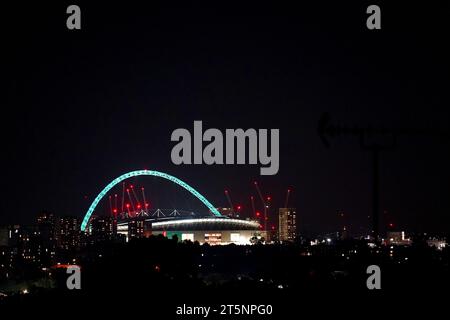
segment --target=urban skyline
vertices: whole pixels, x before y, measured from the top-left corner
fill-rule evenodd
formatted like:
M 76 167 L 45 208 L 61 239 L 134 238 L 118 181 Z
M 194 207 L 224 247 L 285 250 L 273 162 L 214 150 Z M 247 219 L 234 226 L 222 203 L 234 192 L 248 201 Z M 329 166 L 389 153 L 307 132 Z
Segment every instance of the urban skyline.
M 363 4 L 329 4 L 329 9 L 311 3 L 295 11 L 273 4 L 240 7 L 240 14 L 225 6 L 202 5 L 174 7 L 155 3 L 151 10 L 126 9 L 112 5 L 106 8 L 86 3 L 86 28 L 69 32 L 59 19 L 65 18 L 65 5 L 32 4 L 27 13 L 12 5 L 10 12 L 22 13 L 8 17 L 16 28 L 5 40 L 9 45 L 6 73 L 9 80 L 6 99 L 10 115 L 2 127 L 4 157 L 0 160 L 6 171 L 1 193 L 8 195 L 3 203 L 0 224 L 31 222 L 36 212 L 43 210 L 80 216 L 105 182 L 125 172 L 145 168 L 169 173 L 197 186 L 215 206 L 226 206 L 223 189 L 230 188 L 237 202 L 245 203 L 253 191 L 252 181 L 259 181 L 266 192 L 282 203 L 287 187 L 293 187 L 292 201 L 302 216 L 303 225 L 313 232 L 334 229 L 336 210 L 343 210 L 358 229 L 366 226 L 366 217 L 372 212 L 372 157 L 370 152 L 361 148 L 358 137 L 328 136 L 329 148 L 324 145 L 318 127 L 323 114 L 329 112 L 331 125 L 401 129 L 410 128 L 409 134 L 397 135 L 397 148 L 380 153 L 379 212 L 388 211 L 406 230 L 444 232 L 449 229 L 449 180 L 448 137 L 425 133 L 428 128 L 446 130 L 448 126 L 447 79 L 440 70 L 448 69 L 448 48 L 444 47 L 445 29 L 440 27 L 446 19 L 432 18 L 418 28 L 402 28 L 409 21 L 395 4 L 386 4 L 388 29 L 367 30 L 364 21 L 366 9 Z M 280 132 L 280 165 L 277 175 L 260 177 L 258 165 L 213 166 L 203 165 L 174 165 L 170 158 L 172 148 L 171 133 L 178 128 L 190 128 L 195 120 L 203 121 L 204 128 L 278 128 Z M 410 8 L 411 15 L 438 16 L 446 11 L 427 8 Z M 116 25 L 109 17 L 119 17 L 123 23 Z M 392 136 L 388 134 L 382 141 L 390 145 Z M 34 50 L 38 40 L 40 50 Z
M 116 318 L 122 310 L 128 316 L 176 318 L 236 318 L 248 315 L 257 318 L 291 319 L 313 310 L 315 317 L 328 312 L 334 317 L 348 317 L 356 307 L 383 317 L 410 317 L 418 307 L 433 319 L 432 312 L 446 306 L 449 279 L 450 199 L 450 58 L 448 18 L 449 2 L 442 0 L 412 4 L 380 0 L 376 3 L 364 1 L 221 3 L 208 1 L 99 3 L 89 2 L 16 2 L 3 4 L 3 75 L 6 81 L 0 135 L 2 139 L 0 229 L 0 309 L 21 312 L 45 310 L 47 318 L 62 318 L 79 311 L 85 315 L 98 312 L 102 318 Z

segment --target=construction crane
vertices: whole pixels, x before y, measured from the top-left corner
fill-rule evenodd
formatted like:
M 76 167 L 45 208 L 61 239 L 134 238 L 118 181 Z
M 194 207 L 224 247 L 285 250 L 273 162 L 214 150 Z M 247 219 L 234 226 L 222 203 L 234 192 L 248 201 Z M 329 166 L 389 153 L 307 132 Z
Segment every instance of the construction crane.
M 144 210 L 147 215 L 148 213 L 148 208 L 149 204 L 147 202 L 145 195 L 145 191 L 144 187 L 141 188 L 142 194 L 144 205 Z
M 117 207 L 118 203 L 118 196 L 116 193 L 114 196 L 114 204 L 113 213 L 115 218 L 116 218 L 118 211 Z
M 261 201 L 263 205 L 264 211 L 264 231 L 267 231 L 267 218 L 268 206 L 262 195 L 261 191 L 257 182 L 255 180 L 254 184 Z
M 131 196 L 130 191 L 127 187 L 126 191 L 131 205 L 132 212 L 135 212 L 136 211 L 135 208 L 132 197 Z
M 122 191 L 121 206 L 121 213 L 124 213 L 124 208 L 125 192 L 125 182 L 123 182 L 122 185 Z
M 109 205 L 111 216 L 114 216 L 112 204 L 112 197 L 110 194 L 109 199 Z
M 256 212 L 254 200 L 254 196 L 252 196 L 250 197 L 252 209 L 252 216 L 254 217 L 256 216 Z
M 288 208 L 288 203 L 291 191 L 291 189 L 288 189 L 287 192 L 285 202 L 284 208 Z
M 231 211 L 231 215 L 233 218 L 234 214 L 234 207 L 232 202 L 231 197 L 228 190 L 226 190 L 224 191 L 228 202 L 230 206 Z

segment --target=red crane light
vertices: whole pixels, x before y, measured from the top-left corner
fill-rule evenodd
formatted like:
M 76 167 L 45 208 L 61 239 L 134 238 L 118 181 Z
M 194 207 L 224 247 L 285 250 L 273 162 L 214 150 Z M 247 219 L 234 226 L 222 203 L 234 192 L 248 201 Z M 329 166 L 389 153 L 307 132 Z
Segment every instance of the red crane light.
M 260 217 L 260 212 L 256 212 L 256 216 L 259 217 Z

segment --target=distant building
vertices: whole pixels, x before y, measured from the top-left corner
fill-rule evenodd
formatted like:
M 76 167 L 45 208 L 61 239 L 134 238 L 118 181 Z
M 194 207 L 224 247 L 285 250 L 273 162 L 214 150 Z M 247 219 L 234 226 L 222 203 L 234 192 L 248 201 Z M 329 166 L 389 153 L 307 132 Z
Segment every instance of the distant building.
M 297 235 L 296 208 L 279 208 L 279 241 L 294 241 Z
M 39 242 L 40 243 L 33 246 L 37 246 L 37 255 L 40 255 L 40 262 L 44 265 L 49 265 L 53 260 L 56 254 L 57 241 L 56 234 L 56 219 L 52 213 L 46 212 L 45 211 L 38 214 L 37 219 L 37 230 L 29 234 L 35 242 Z
M 10 275 L 11 275 L 11 271 L 13 267 L 13 253 L 11 248 L 7 246 L 0 246 L 0 281 L 9 279 Z
M 144 237 L 144 220 L 132 220 L 128 222 L 128 240 L 134 238 L 140 238 Z
M 386 242 L 387 244 L 394 245 L 407 245 L 411 244 L 411 239 L 407 237 L 405 232 L 403 231 L 389 231 L 388 233 L 387 231 Z
M 11 247 L 17 247 L 20 241 L 22 228 L 21 227 L 20 225 L 10 225 L 8 228 L 8 243 L 7 245 Z
M 433 247 L 439 250 L 440 250 L 444 249 L 447 245 L 447 243 L 445 239 L 437 238 L 435 237 L 431 237 L 433 238 L 430 238 L 426 241 L 428 245 L 428 246 Z
M 55 246 L 56 244 L 56 220 L 53 214 L 47 212 L 43 212 L 38 215 L 37 220 L 37 226 L 39 233 L 47 244 L 50 246 Z
M 66 250 L 72 250 L 80 248 L 81 234 L 80 228 L 81 226 L 81 220 L 77 217 L 73 217 L 67 216 L 65 217 L 61 217 L 58 219 L 57 238 L 58 248 Z
M 34 263 L 39 265 L 43 263 L 49 263 L 54 254 L 54 251 L 44 250 L 43 241 L 37 228 L 35 227 L 22 227 L 18 225 L 9 226 L 8 235 L 8 245 L 10 249 L 12 264 L 29 263 Z
M 8 227 L 0 227 L 0 247 L 3 246 L 7 246 L 9 241 L 9 235 L 8 237 L 9 232 L 7 231 L 9 231 Z
M 117 232 L 117 220 L 112 217 L 103 216 L 99 216 L 93 218 L 90 223 L 90 233 L 93 241 L 98 242 L 96 241 L 101 241 L 112 240 Z
M 127 222 L 122 222 L 117 225 L 117 233 L 118 239 L 122 239 L 126 242 L 133 238 L 144 238 L 142 237 L 149 238 L 152 234 L 151 222 L 143 220 L 131 220 Z

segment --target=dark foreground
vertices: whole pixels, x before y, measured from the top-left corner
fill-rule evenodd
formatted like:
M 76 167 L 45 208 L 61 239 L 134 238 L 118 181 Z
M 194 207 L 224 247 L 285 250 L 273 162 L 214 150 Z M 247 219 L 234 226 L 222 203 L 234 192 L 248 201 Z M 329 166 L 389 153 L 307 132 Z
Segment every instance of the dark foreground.
M 17 314 L 31 313 L 35 316 L 42 313 L 48 319 L 75 316 L 99 315 L 103 317 L 128 317 L 188 319 L 217 318 L 221 319 L 268 318 L 277 319 L 322 316 L 346 317 L 374 315 L 389 317 L 414 315 L 418 311 L 426 312 L 429 317 L 443 309 L 449 294 L 449 262 L 448 248 L 440 251 L 418 244 L 408 247 L 395 247 L 391 256 L 391 247 L 371 249 L 362 241 L 345 241 L 330 245 L 309 246 L 303 245 L 257 245 L 249 247 L 212 247 L 189 243 L 180 243 L 162 238 L 150 238 L 123 244 L 106 243 L 91 248 L 80 256 L 81 276 L 81 290 L 68 290 L 66 286 L 66 268 L 56 268 L 52 274 L 53 288 L 48 289 L 33 287 L 28 294 L 12 294 L 0 301 L 1 310 L 9 309 Z M 365 282 L 369 276 L 366 272 L 367 267 L 373 263 L 381 267 L 381 290 L 369 290 Z M 267 304 L 272 306 L 271 314 L 238 315 L 239 310 L 253 304 L 260 307 L 260 312 L 267 311 Z M 189 312 L 189 307 L 211 307 L 209 315 L 178 315 L 177 311 Z

